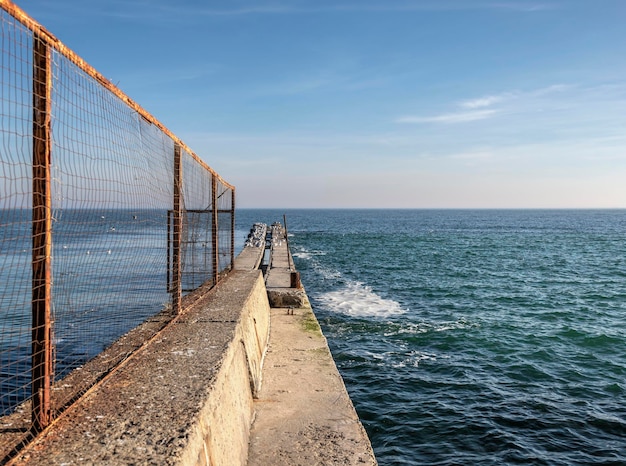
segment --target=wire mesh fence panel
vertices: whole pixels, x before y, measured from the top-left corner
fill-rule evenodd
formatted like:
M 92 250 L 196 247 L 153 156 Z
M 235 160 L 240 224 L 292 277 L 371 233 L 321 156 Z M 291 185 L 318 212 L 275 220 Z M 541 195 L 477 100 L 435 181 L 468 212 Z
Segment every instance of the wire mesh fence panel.
M 234 223 L 233 189 L 212 173 L 207 171 L 202 163 L 187 154 L 183 154 L 183 179 L 185 211 L 183 230 L 182 259 L 183 263 L 182 272 L 183 291 L 193 290 L 203 283 L 217 278 L 217 274 L 231 267 L 233 260 L 232 248 Z
M 46 427 L 46 411 L 55 416 L 170 319 L 180 308 L 180 293 L 217 282 L 218 274 L 232 266 L 232 240 L 234 224 L 234 190 L 169 131 L 8 1 L 0 0 L 0 280 L 0 459 L 28 437 L 30 426 Z M 116 349 L 121 337 L 132 339 Z
M 221 272 L 231 267 L 234 259 L 234 216 L 233 193 L 232 188 L 226 185 L 221 181 L 217 179 L 216 195 L 218 218 L 217 216 L 218 232 L 218 272 Z
M 215 257 L 213 246 L 215 238 L 213 228 L 215 204 L 213 198 L 213 189 L 214 181 L 212 173 L 208 172 L 203 168 L 201 163 L 187 153 L 183 153 L 183 196 L 185 204 L 185 213 L 182 260 L 182 283 L 183 291 L 188 291 L 194 289 L 200 284 L 206 281 L 215 279 L 214 263 Z
M 172 204 L 173 141 L 142 118 L 118 97 L 100 86 L 98 82 L 64 57 L 55 52 L 54 59 L 52 146 L 53 173 L 54 295 L 54 336 L 56 340 L 56 364 L 55 377 L 59 379 L 103 350 L 120 336 L 160 310 L 169 299 L 165 285 L 166 215 Z
M 182 284 L 182 292 L 192 291 L 202 284 L 213 279 L 212 224 L 211 226 L 212 219 L 211 210 L 205 211 L 194 211 L 186 210 L 185 213 L 183 241 L 182 247 L 183 251 Z
M 32 274 L 31 269 L 32 225 L 32 115 L 33 111 L 32 96 L 32 33 L 4 11 L 0 9 L 0 25 L 2 34 L 0 38 L 0 154 L 0 259 L 0 348 L 0 415 L 6 414 L 30 395 L 31 363 L 31 294 Z

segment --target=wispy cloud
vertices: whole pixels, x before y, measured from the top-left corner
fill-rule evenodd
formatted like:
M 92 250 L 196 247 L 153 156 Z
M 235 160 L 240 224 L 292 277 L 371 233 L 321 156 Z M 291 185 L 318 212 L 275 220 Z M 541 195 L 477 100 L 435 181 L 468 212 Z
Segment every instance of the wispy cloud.
M 444 0 L 413 2 L 409 1 L 393 3 L 386 1 L 337 2 L 333 0 L 328 2 L 318 1 L 296 5 L 288 3 L 274 2 L 265 4 L 261 3 L 253 3 L 233 8 L 217 9 L 211 8 L 199 10 L 206 15 L 235 15 L 258 14 L 288 14 L 292 13 L 339 12 L 399 12 L 484 10 L 491 10 L 496 9 L 523 12 L 536 12 L 555 9 L 555 3 L 518 1 L 502 2 L 488 2 L 465 0 L 461 1 L 455 0 Z
M 484 109 L 486 110 L 466 111 L 457 112 L 425 117 L 413 116 L 407 116 L 396 119 L 396 123 L 440 123 L 449 124 L 470 122 L 489 118 L 495 115 L 498 111 L 491 109 Z
M 495 95 L 491 95 L 469 100 L 463 101 L 458 104 L 463 108 L 473 109 L 480 108 L 489 107 L 506 100 L 512 98 L 514 98 L 514 94 L 510 93 Z
M 551 85 L 546 87 L 537 89 L 526 93 L 531 96 L 535 96 L 535 97 L 553 93 L 558 93 L 570 90 L 576 87 L 576 86 L 569 84 L 557 84 Z
M 114 20 L 149 24 L 162 23 L 187 23 L 194 20 L 211 18 L 228 21 L 249 16 L 266 16 L 360 13 L 383 14 L 433 12 L 451 12 L 499 10 L 533 14 L 559 7 L 551 0 L 530 2 L 518 0 L 505 1 L 501 2 L 484 0 L 419 0 L 421 1 L 401 0 L 391 2 L 387 0 L 316 0 L 310 0 L 295 2 L 288 0 L 246 0 L 229 2 L 223 6 L 188 5 L 184 2 L 174 3 L 168 0 L 136 0 L 132 2 L 125 0 L 109 0 L 103 3 L 79 2 L 72 0 L 58 0 L 54 2 L 39 0 L 33 0 L 31 9 L 37 12 L 36 18 L 45 23 L 53 20 L 71 22 L 79 18 L 83 21 L 90 21 L 94 18 L 107 17 Z M 72 10 L 71 17 L 61 13 Z
M 515 100 L 530 100 L 547 95 L 564 92 L 572 89 L 576 86 L 569 84 L 555 84 L 544 87 L 525 91 L 521 90 L 516 90 L 490 95 L 484 96 L 474 99 L 467 100 L 460 103 L 461 106 L 467 108 L 475 108 L 491 106 L 495 104 L 504 103 Z
M 571 90 L 575 86 L 563 84 L 558 84 L 528 91 L 512 91 L 486 95 L 476 98 L 461 101 L 456 104 L 458 111 L 430 116 L 404 116 L 396 119 L 395 123 L 439 123 L 448 124 L 469 122 L 487 119 L 497 115 L 515 113 L 536 105 L 538 99 L 547 95 Z
M 103 14 L 128 19 L 147 14 L 148 16 L 165 15 L 171 19 L 190 16 L 199 17 L 236 17 L 250 15 L 275 15 L 321 13 L 364 12 L 379 13 L 439 11 L 506 10 L 529 13 L 555 9 L 557 5 L 547 2 L 532 2 L 520 1 L 496 2 L 465 0 L 435 0 L 415 2 L 411 1 L 401 1 L 393 2 L 378 0 L 347 1 L 343 2 L 321 0 L 297 3 L 284 1 L 247 1 L 237 2 L 233 5 L 218 8 L 211 6 L 186 7 L 182 5 L 171 6 L 171 2 L 161 2 L 152 0 L 148 1 L 135 2 L 138 8 L 134 8 L 126 2 L 113 1 L 113 5 L 127 5 L 121 8 L 101 10 Z

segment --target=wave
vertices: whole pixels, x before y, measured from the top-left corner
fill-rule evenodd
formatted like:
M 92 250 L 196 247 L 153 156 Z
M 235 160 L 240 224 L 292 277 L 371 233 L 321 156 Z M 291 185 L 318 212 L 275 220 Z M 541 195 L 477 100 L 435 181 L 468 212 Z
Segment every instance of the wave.
M 299 248 L 299 249 L 292 253 L 293 257 L 304 260 L 310 260 L 315 256 L 325 256 L 327 252 L 321 251 L 310 251 L 303 248 Z
M 404 314 L 408 311 L 402 308 L 399 303 L 393 300 L 384 298 L 373 291 L 371 287 L 358 281 L 346 280 L 341 272 L 327 267 L 318 260 L 316 256 L 326 256 L 328 252 L 320 250 L 311 250 L 298 246 L 293 254 L 297 258 L 307 262 L 319 277 L 325 280 L 344 284 L 340 289 L 324 293 L 316 297 L 320 303 L 332 312 L 336 312 L 355 317 L 378 317 L 382 318 Z
M 292 253 L 293 257 L 306 263 L 316 272 L 318 276 L 325 280 L 332 280 L 330 281 L 341 279 L 342 275 L 341 272 L 326 267 L 316 258 L 319 256 L 326 256 L 327 252 L 320 250 L 310 250 L 300 247 L 296 247 Z
M 438 357 L 436 354 L 432 353 L 417 351 L 411 351 L 403 355 L 399 355 L 394 358 L 390 358 L 389 364 L 392 368 L 397 369 L 408 367 L 418 368 L 421 361 L 430 361 L 432 362 L 437 361 Z M 450 358 L 446 356 L 445 358 Z
M 404 314 L 408 311 L 402 308 L 400 304 L 394 300 L 383 298 L 372 290 L 372 288 L 360 282 L 349 282 L 342 288 L 338 290 L 324 293 L 317 297 L 319 301 L 331 311 L 341 313 L 355 317 L 378 317 L 385 318 Z
M 476 328 L 480 327 L 479 323 L 471 322 L 464 318 L 461 318 L 455 321 L 429 322 L 417 322 L 403 323 L 402 325 L 392 326 L 388 327 L 384 333 L 385 336 L 405 335 L 413 335 L 424 334 L 432 332 L 445 332 L 451 330 L 460 330 Z

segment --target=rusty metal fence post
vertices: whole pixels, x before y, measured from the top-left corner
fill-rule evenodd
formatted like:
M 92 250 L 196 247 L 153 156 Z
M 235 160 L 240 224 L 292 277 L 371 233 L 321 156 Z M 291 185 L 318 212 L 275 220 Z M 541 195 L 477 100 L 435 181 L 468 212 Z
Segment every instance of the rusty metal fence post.
M 181 255 L 182 251 L 182 204 L 181 200 L 182 184 L 182 166 L 181 147 L 177 142 L 174 146 L 174 161 L 173 198 L 173 245 L 172 258 L 173 262 L 172 271 L 172 307 L 175 314 L 181 313 L 182 293 L 182 259 Z
M 231 190 L 231 216 L 230 214 L 231 222 L 231 226 L 230 231 L 231 235 L 230 252 L 230 267 L 234 269 L 235 255 L 235 190 L 233 187 Z
M 217 284 L 218 280 L 219 260 L 219 253 L 218 246 L 219 248 L 218 235 L 218 216 L 217 193 L 217 176 L 212 173 L 211 182 L 211 199 L 212 209 L 211 213 L 212 237 L 212 265 L 213 283 Z
M 32 429 L 41 432 L 51 421 L 50 393 L 52 376 L 51 271 L 52 221 L 51 182 L 50 164 L 51 158 L 51 53 L 47 44 L 39 35 L 35 33 L 33 43 L 33 119 L 32 240 Z

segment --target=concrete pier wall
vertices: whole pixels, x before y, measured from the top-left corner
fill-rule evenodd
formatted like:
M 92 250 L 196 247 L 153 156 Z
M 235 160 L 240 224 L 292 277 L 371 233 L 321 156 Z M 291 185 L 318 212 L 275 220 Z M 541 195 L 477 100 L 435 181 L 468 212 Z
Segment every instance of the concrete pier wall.
M 213 386 L 205 403 L 200 412 L 187 444 L 177 464 L 184 465 L 245 465 L 247 461 L 249 436 L 254 411 L 253 398 L 260 389 L 262 362 L 269 334 L 269 306 L 264 284 L 259 273 L 241 311 L 240 318 L 233 337 L 225 352 Z M 246 292 L 235 288 L 234 292 Z
M 83 397 L 15 458 L 10 464 L 118 465 L 139 464 L 174 465 L 245 465 L 247 461 L 249 434 L 254 412 L 253 395 L 260 387 L 262 360 L 267 343 L 269 324 L 269 305 L 262 275 L 259 271 L 234 270 L 215 288 L 185 313 L 171 323 L 152 341 Z

